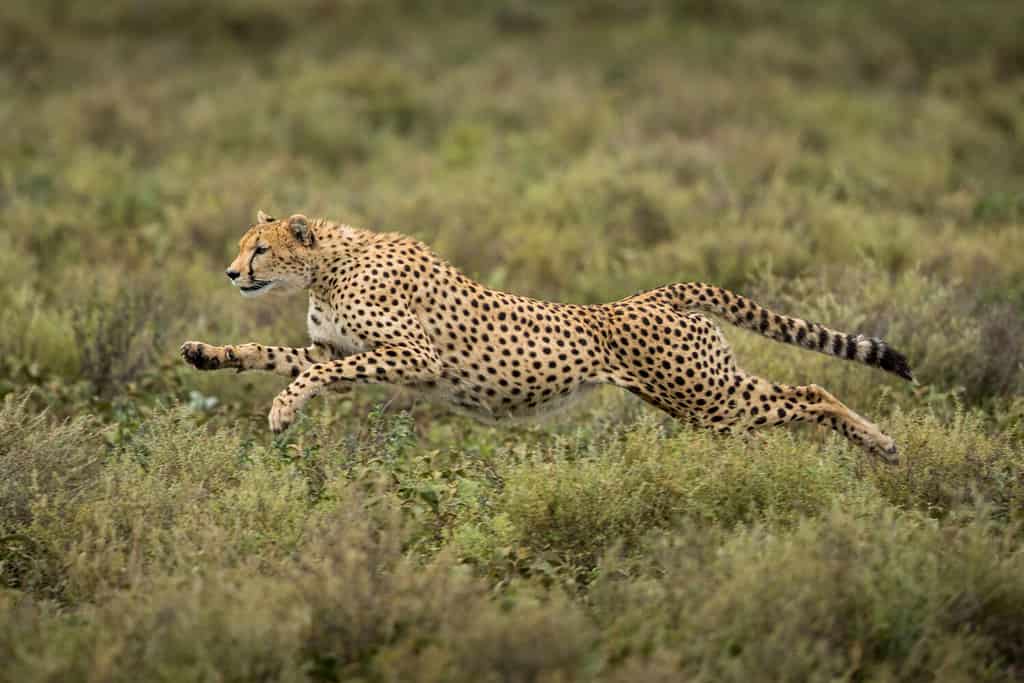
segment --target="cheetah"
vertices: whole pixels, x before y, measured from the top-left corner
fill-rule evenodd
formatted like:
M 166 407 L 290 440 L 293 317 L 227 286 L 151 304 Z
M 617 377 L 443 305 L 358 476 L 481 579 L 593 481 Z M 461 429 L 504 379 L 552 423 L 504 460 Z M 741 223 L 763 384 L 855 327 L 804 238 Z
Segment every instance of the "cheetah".
M 309 347 L 291 348 L 253 343 L 219 346 L 189 340 L 180 349 L 186 362 L 198 369 L 264 370 L 292 378 L 290 383 L 273 401 L 268 425 L 275 434 L 288 428 L 306 402 L 327 388 L 344 388 L 360 382 L 406 386 L 483 421 L 497 422 L 546 414 L 602 383 L 624 388 L 676 418 L 724 433 L 802 422 L 824 424 L 888 463 L 899 462 L 894 440 L 818 385 L 794 386 L 772 382 L 741 370 L 717 325 L 705 313 L 778 341 L 876 367 L 914 381 L 905 357 L 880 339 L 842 333 L 798 318 L 777 314 L 742 296 L 712 285 L 694 282 L 671 284 L 606 304 L 580 305 L 547 302 L 494 290 L 468 278 L 419 241 L 397 233 L 379 233 L 297 214 L 279 221 L 261 211 L 239 243 L 239 252 L 225 274 L 244 297 L 307 289 Z

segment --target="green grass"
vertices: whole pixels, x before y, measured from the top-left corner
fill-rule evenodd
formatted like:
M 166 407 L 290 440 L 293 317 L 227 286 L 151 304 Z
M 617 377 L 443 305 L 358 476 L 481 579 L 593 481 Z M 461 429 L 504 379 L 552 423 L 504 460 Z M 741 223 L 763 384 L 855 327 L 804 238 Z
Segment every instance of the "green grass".
M 1000 0 L 957 2 L 727 0 L 359 2 L 48 0 L 0 6 L 0 654 L 0 681 L 588 681 L 689 680 L 1012 681 L 1024 676 L 1024 434 L 1024 6 Z M 897 438 L 903 464 L 886 468 L 832 435 L 807 427 L 748 441 L 693 431 L 615 390 L 600 391 L 577 410 L 536 428 L 489 429 L 389 390 L 370 388 L 317 400 L 287 435 L 271 437 L 265 419 L 280 378 L 189 371 L 176 355 L 180 341 L 303 343 L 305 308 L 300 298 L 240 301 L 221 274 L 257 207 L 279 215 L 298 211 L 420 237 L 474 278 L 524 294 L 589 304 L 669 282 L 701 279 L 735 289 L 781 311 L 885 338 L 908 354 L 920 385 L 726 328 L 743 367 L 781 382 L 821 384 Z

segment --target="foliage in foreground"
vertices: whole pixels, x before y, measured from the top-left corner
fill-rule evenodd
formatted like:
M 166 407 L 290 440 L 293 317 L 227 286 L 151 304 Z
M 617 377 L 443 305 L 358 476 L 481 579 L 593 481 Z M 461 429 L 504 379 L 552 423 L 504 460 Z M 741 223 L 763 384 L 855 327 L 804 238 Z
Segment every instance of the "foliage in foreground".
M 286 441 L 261 446 L 240 429 L 203 426 L 188 408 L 158 410 L 118 445 L 99 446 L 112 429 L 84 421 L 56 422 L 29 414 L 26 403 L 8 399 L 0 417 L 2 480 L 0 647 L 8 680 L 308 680 L 570 680 L 751 679 L 833 680 L 840 675 L 920 681 L 939 671 L 945 680 L 1007 680 L 1023 653 L 1024 565 L 1020 510 L 1024 509 L 1024 453 L 1015 439 L 986 435 L 981 417 L 962 414 L 948 427 L 925 415 L 898 416 L 889 427 L 906 442 L 910 469 L 873 468 L 836 438 L 776 433 L 749 447 L 645 419 L 625 430 L 615 425 L 465 454 L 417 442 L 408 416 L 377 414 L 355 439 L 324 415 L 306 422 Z M 302 443 L 318 446 L 295 455 Z

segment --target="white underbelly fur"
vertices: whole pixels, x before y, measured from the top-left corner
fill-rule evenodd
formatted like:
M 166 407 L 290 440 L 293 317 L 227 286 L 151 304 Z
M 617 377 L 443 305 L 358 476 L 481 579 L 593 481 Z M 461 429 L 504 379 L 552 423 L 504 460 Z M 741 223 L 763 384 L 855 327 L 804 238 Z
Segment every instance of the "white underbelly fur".
M 533 407 L 524 404 L 516 405 L 502 405 L 499 397 L 488 399 L 463 394 L 460 399 L 458 388 L 445 380 L 441 380 L 433 387 L 421 385 L 409 388 L 432 402 L 445 405 L 455 412 L 488 424 L 503 423 L 525 423 L 538 421 L 562 412 L 597 388 L 595 384 L 581 384 L 568 394 L 555 395 Z

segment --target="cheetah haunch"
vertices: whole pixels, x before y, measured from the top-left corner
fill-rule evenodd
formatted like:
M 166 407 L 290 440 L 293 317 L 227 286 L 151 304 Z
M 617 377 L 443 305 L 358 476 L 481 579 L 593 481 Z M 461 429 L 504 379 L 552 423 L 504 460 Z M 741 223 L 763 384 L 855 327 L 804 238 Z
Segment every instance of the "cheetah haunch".
M 257 221 L 241 239 L 239 253 L 225 273 L 244 296 L 308 289 L 308 330 L 313 344 L 300 349 L 250 343 L 222 346 L 187 341 L 180 349 L 186 361 L 198 369 L 267 370 L 293 379 L 274 400 L 268 422 L 275 433 L 287 428 L 305 403 L 327 387 L 380 382 L 412 388 L 483 420 L 533 417 L 559 407 L 588 388 L 604 383 L 622 387 L 675 417 L 725 433 L 796 422 L 824 423 L 888 462 L 897 462 L 894 440 L 817 385 L 792 386 L 773 383 L 740 370 L 717 326 L 698 310 L 785 343 L 874 366 L 912 380 L 906 358 L 879 339 L 849 335 L 800 319 L 776 314 L 737 294 L 701 282 L 672 284 L 605 305 L 577 305 L 552 303 L 492 290 L 468 278 L 416 240 L 396 233 L 377 233 L 297 215 L 281 221 L 258 212 Z

